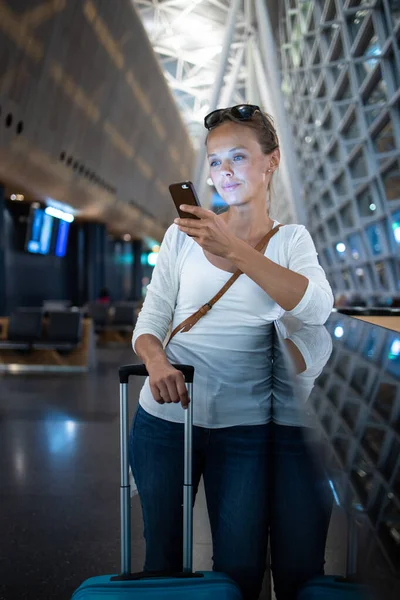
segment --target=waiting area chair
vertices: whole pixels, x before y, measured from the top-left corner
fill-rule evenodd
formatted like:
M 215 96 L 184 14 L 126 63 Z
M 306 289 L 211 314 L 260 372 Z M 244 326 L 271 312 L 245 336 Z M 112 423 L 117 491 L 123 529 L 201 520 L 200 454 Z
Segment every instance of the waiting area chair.
M 92 302 L 87 307 L 87 314 L 92 320 L 94 324 L 95 331 L 99 332 L 106 328 L 109 322 L 109 316 L 110 306 L 107 304 L 103 304 Z
M 47 319 L 45 319 L 41 310 L 28 310 L 18 309 L 11 314 L 8 324 L 7 340 L 0 340 L 0 350 L 26 350 L 47 349 L 61 351 L 71 351 L 79 345 L 82 339 L 83 329 L 83 315 L 78 311 L 59 311 L 47 313 Z
M 34 348 L 39 349 L 53 349 L 59 351 L 70 351 L 77 347 L 82 340 L 83 322 L 83 317 L 81 313 L 77 311 L 57 311 L 48 313 L 48 319 L 45 337 L 40 341 L 34 344 Z
M 55 372 L 86 371 L 95 368 L 96 364 L 95 342 L 92 321 L 84 317 L 83 311 L 76 309 L 60 311 L 57 306 L 56 310 L 43 312 L 43 309 L 16 309 L 10 317 L 0 317 L 0 372 L 7 372 L 11 373 L 47 371 Z
M 13 312 L 9 319 L 8 325 L 7 340 L 0 340 L 0 349 L 21 350 L 29 350 L 41 339 L 43 327 L 42 311 L 36 310 L 37 311 L 20 309 Z
M 136 305 L 133 303 L 119 303 L 113 305 L 113 313 L 111 319 L 110 325 L 112 329 L 131 331 L 135 324 L 136 318 L 135 313 L 135 309 Z
M 129 331 L 133 330 L 136 320 L 136 310 L 138 306 L 138 302 L 120 302 L 112 304 L 103 304 L 94 302 L 89 304 L 87 307 L 87 315 L 93 320 L 96 332 L 99 333 L 105 330 L 112 331 Z

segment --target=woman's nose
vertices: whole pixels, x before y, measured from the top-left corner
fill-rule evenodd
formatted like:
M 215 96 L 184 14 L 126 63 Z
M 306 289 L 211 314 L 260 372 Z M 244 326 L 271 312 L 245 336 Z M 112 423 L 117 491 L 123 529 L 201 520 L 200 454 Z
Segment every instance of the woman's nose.
M 232 166 L 230 162 L 228 161 L 226 161 L 222 163 L 221 167 L 221 171 L 224 175 L 228 176 L 232 176 L 233 174 Z

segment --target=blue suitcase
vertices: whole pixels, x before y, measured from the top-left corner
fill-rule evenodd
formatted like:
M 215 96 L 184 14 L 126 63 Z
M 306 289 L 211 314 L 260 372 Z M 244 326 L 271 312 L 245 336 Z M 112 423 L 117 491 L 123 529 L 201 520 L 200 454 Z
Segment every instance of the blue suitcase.
M 357 525 L 353 508 L 346 511 L 348 525 L 347 538 L 347 546 L 346 577 L 332 575 L 315 577 L 311 579 L 303 585 L 297 597 L 297 600 L 376 600 L 369 586 L 357 581 L 356 575 L 357 567 Z M 359 513 L 359 508 L 356 509 L 355 514 Z
M 124 599 L 141 600 L 157 599 L 164 600 L 188 600 L 241 600 L 240 590 L 236 583 L 224 574 L 212 572 L 192 572 L 193 553 L 193 531 L 192 448 L 193 416 L 193 388 L 194 368 L 186 365 L 173 365 L 184 374 L 188 389 L 190 400 L 189 406 L 185 413 L 185 449 L 183 501 L 184 535 L 183 555 L 184 559 L 183 571 L 173 575 L 162 573 L 131 573 L 130 489 L 129 476 L 128 441 L 129 428 L 128 413 L 128 386 L 129 376 L 148 376 L 145 365 L 129 365 L 119 368 L 120 388 L 121 481 L 121 573 L 89 578 L 73 593 L 72 600 L 120 600 Z
M 373 600 L 368 587 L 357 583 L 348 578 L 331 576 L 321 576 L 313 579 L 306 583 L 302 588 L 296 600 Z

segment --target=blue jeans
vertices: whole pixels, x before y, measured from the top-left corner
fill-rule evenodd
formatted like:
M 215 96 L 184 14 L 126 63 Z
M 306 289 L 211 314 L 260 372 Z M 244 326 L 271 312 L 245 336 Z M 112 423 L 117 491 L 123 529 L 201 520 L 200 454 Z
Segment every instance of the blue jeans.
M 273 579 L 277 600 L 295 599 L 298 588 L 311 576 L 323 574 L 325 545 L 331 510 L 331 494 L 325 477 L 308 445 L 304 441 L 302 429 L 297 427 L 286 427 L 270 423 L 258 426 L 238 426 L 219 429 L 193 428 L 193 485 L 196 493 L 201 475 L 203 476 L 213 544 L 213 569 L 227 574 L 239 584 L 244 600 L 256 600 L 260 594 L 266 563 L 268 540 L 270 535 Z M 146 548 L 145 571 L 162 570 L 178 571 L 182 569 L 183 425 L 166 421 L 150 415 L 139 405 L 130 434 L 130 454 L 132 470 L 138 487 L 143 513 Z

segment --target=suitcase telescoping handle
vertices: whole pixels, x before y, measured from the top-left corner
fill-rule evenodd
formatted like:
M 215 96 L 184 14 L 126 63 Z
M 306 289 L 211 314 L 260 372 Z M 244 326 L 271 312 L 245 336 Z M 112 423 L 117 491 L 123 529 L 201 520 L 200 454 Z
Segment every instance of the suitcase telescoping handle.
M 129 376 L 149 376 L 145 365 L 127 365 L 119 368 L 120 390 L 120 439 L 121 461 L 121 487 L 120 491 L 121 507 L 121 575 L 129 575 L 131 571 L 131 526 L 130 511 L 131 493 L 129 479 L 129 453 L 128 449 L 129 431 L 128 392 Z M 172 366 L 183 373 L 188 390 L 190 401 L 188 407 L 185 411 L 184 440 L 184 475 L 183 498 L 183 571 L 191 573 L 193 562 L 193 500 L 192 477 L 192 452 L 193 416 L 193 389 L 194 367 L 187 365 L 173 364 Z

